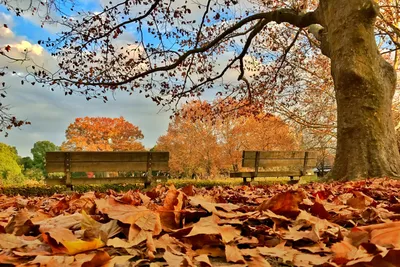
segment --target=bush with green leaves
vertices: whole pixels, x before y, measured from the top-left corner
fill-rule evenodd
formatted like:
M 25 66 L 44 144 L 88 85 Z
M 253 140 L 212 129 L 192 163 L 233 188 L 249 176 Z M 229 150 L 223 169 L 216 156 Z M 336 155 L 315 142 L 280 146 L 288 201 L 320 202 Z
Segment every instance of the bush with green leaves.
M 10 146 L 3 143 L 0 143 L 0 182 L 4 184 L 6 183 L 10 183 L 12 181 L 19 181 L 21 180 L 22 172 L 21 167 L 19 164 L 19 158 L 17 152 L 15 148 Z

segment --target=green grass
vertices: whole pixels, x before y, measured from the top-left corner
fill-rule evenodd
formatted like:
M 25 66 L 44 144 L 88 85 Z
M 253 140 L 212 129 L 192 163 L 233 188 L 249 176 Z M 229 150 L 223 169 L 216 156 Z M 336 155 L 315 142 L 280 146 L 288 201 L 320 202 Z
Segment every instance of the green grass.
M 34 182 L 36 183 L 27 183 L 23 185 L 8 185 L 0 186 L 0 194 L 30 196 L 49 196 L 58 193 L 64 193 L 68 189 L 64 186 L 48 186 L 43 183 Z M 188 185 L 192 184 L 196 187 L 228 186 L 237 186 L 242 184 L 242 178 L 219 178 L 217 179 L 202 180 L 184 179 L 169 179 L 166 184 L 167 185 L 173 184 L 178 188 L 184 187 Z M 110 189 L 118 192 L 122 192 L 130 190 L 143 189 L 143 184 L 103 184 L 101 185 L 77 185 L 73 187 L 75 192 L 82 193 L 90 191 L 105 192 Z M 280 183 L 286 183 L 290 181 L 290 179 L 286 177 L 274 177 L 270 178 L 256 178 L 253 184 L 258 185 L 268 185 Z M 302 184 L 318 181 L 317 176 L 305 176 L 300 179 L 299 183 Z
M 242 184 L 242 178 L 219 178 L 215 179 L 202 180 L 184 179 L 169 179 L 167 184 L 174 184 L 178 188 L 191 184 L 195 185 L 197 187 L 222 186 L 237 186 Z M 268 178 L 255 178 L 254 183 L 252 184 L 259 185 L 266 185 L 280 183 L 286 183 L 291 180 L 287 177 L 272 177 Z M 318 181 L 318 178 L 315 176 L 305 176 L 300 179 L 299 183 L 302 184 Z M 247 181 L 251 181 L 248 178 Z

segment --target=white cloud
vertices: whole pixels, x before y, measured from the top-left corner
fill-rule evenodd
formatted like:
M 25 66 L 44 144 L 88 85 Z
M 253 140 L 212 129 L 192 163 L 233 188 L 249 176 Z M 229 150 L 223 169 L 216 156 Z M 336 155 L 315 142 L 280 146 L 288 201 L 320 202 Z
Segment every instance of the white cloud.
M 44 48 L 37 44 L 32 44 L 29 42 L 24 40 L 19 43 L 11 45 L 14 47 L 20 52 L 26 52 L 31 53 L 36 56 L 41 56 L 43 52 Z

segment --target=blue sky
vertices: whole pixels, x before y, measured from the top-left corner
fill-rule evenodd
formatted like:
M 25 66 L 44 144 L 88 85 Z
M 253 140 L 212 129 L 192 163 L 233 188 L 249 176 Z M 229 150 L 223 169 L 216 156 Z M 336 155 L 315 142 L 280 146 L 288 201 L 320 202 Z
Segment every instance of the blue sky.
M 168 126 L 170 113 L 163 111 L 159 112 L 160 108 L 150 100 L 141 95 L 135 94 L 131 96 L 122 92 L 117 93 L 114 101 L 113 97 L 108 97 L 110 101 L 105 103 L 99 100 L 86 101 L 84 97 L 74 95 L 66 96 L 61 91 L 51 92 L 48 88 L 27 85 L 21 86 L 20 80 L 15 77 L 8 76 L 6 81 L 10 88 L 4 103 L 12 106 L 12 113 L 21 119 L 29 120 L 33 125 L 10 131 L 9 137 L 0 136 L 0 142 L 15 146 L 21 156 L 31 156 L 30 151 L 36 141 L 49 140 L 59 146 L 65 139 L 65 131 L 70 123 L 77 117 L 91 116 L 114 117 L 122 116 L 141 129 L 144 135 L 143 144 L 148 148 L 154 146 L 159 136 L 165 133 Z M 37 44 L 38 40 L 53 36 L 57 30 L 56 26 L 52 25 L 41 28 L 39 18 L 27 15 L 23 17 L 17 17 L 7 11 L 4 7 L 0 6 L 0 25 L 7 24 L 11 32 L 0 34 L 0 45 L 9 44 L 16 45 L 20 44 L 41 50 Z M 101 3 L 94 1 L 81 1 L 80 7 L 87 10 L 95 10 Z M 45 50 L 35 56 L 35 60 L 46 63 L 54 59 Z M 17 70 L 21 66 L 14 66 Z

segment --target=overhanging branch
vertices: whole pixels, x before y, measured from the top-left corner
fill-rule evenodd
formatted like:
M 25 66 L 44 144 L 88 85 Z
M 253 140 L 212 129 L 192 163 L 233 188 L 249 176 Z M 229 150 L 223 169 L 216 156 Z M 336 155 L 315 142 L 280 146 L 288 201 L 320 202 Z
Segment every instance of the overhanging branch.
M 226 38 L 233 33 L 249 23 L 259 20 L 266 24 L 271 22 L 282 23 L 289 23 L 300 28 L 304 28 L 310 25 L 318 23 L 316 13 L 312 12 L 301 14 L 290 9 L 280 9 L 274 11 L 255 14 L 244 18 L 228 28 L 223 32 L 208 43 L 200 47 L 191 49 L 180 55 L 173 63 L 163 66 L 151 68 L 145 71 L 136 74 L 128 78 L 119 81 L 111 82 L 82 81 L 78 81 L 65 78 L 54 79 L 55 82 L 67 82 L 83 86 L 93 86 L 114 87 L 121 86 L 136 80 L 158 72 L 163 72 L 172 70 L 176 68 L 192 55 L 196 54 L 200 54 L 208 51 L 217 45 Z

